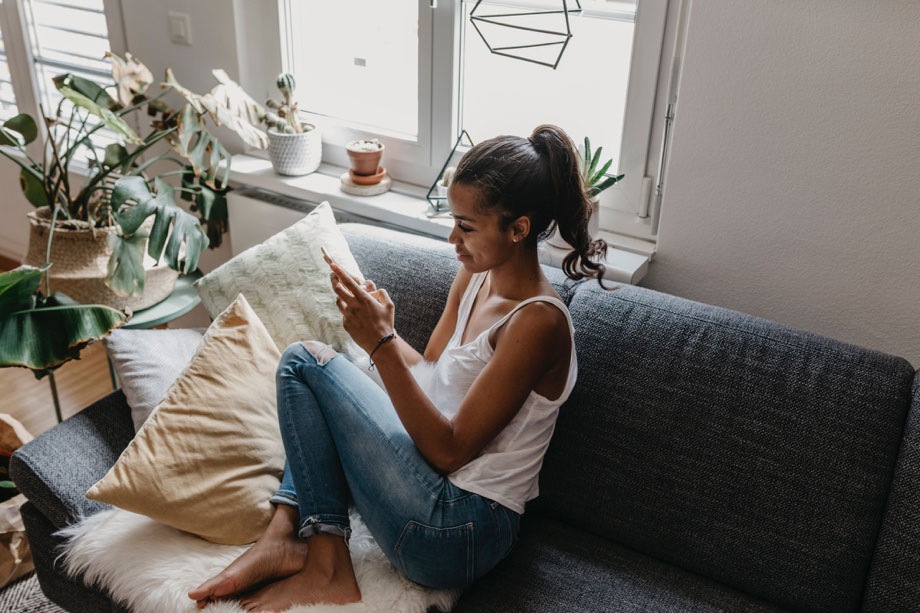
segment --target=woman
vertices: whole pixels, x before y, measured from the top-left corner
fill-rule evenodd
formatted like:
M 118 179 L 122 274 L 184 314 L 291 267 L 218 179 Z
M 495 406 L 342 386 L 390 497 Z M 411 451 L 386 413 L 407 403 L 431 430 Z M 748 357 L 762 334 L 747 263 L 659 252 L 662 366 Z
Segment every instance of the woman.
M 589 209 L 575 147 L 562 129 L 544 124 L 528 138 L 501 136 L 474 146 L 460 161 L 447 196 L 455 224 L 449 238 L 462 265 L 451 287 L 446 305 L 422 356 L 405 342 L 394 331 L 394 306 L 385 290 L 359 284 L 330 259 L 331 277 L 345 329 L 370 356 L 385 386 L 385 391 L 330 348 L 314 340 L 289 346 L 283 355 L 277 373 L 279 419 L 288 462 L 275 502 L 277 511 L 264 535 L 227 569 L 188 594 L 202 606 L 214 599 L 235 597 L 249 610 L 283 610 L 295 604 L 354 602 L 361 598 L 348 550 L 348 505 L 353 503 L 389 560 L 412 581 L 434 588 L 463 587 L 496 566 L 515 542 L 525 503 L 537 495 L 537 477 L 560 407 L 571 391 L 577 376 L 572 324 L 565 306 L 540 268 L 536 244 L 558 225 L 562 237 L 575 247 L 563 264 L 568 277 L 602 276 L 603 266 L 592 261 L 606 252 L 606 244 L 587 235 Z

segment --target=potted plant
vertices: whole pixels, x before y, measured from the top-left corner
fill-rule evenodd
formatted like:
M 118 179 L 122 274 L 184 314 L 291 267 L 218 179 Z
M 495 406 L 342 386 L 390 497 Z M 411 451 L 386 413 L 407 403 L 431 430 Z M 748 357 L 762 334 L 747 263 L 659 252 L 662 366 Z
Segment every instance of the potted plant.
M 599 167 L 603 147 L 599 147 L 592 152 L 590 140 L 586 135 L 583 147 L 579 147 L 579 165 L 582 171 L 583 182 L 591 205 L 590 217 L 588 227 L 590 236 L 595 237 L 599 230 L 599 195 L 605 190 L 609 188 L 624 178 L 625 174 L 613 175 L 608 175 L 607 172 L 612 164 L 613 159 L 607 159 L 605 163 Z M 571 249 L 570 245 L 561 238 L 557 228 L 546 241 L 551 246 L 563 249 Z
M 346 151 L 348 155 L 350 164 L 349 175 L 353 182 L 360 185 L 373 185 L 379 183 L 386 174 L 380 163 L 385 146 L 377 138 L 372 139 L 361 139 L 350 141 L 346 146 Z
M 454 166 L 447 166 L 444 170 L 437 184 L 437 198 L 447 199 L 449 186 L 456 169 Z
M 322 157 L 322 139 L 320 130 L 312 124 L 301 122 L 298 117 L 298 104 L 294 95 L 296 83 L 292 74 L 282 73 L 276 78 L 276 84 L 282 95 L 282 100 L 267 99 L 265 106 L 270 109 L 265 111 L 262 120 L 268 127 L 268 149 L 269 157 L 276 172 L 283 175 L 302 175 L 312 173 L 319 167 Z
M 148 68 L 129 55 L 125 59 L 109 54 L 116 91 L 112 94 L 101 84 L 69 73 L 52 79 L 63 99 L 50 117 L 42 109 L 41 124 L 28 114 L 17 115 L 0 126 L 0 153 L 20 166 L 21 187 L 28 201 L 38 208 L 30 215 L 33 232 L 26 263 L 50 266 L 48 284 L 83 302 L 100 302 L 123 308 L 142 308 L 169 294 L 172 284 L 157 282 L 160 295 L 138 298 L 148 284 L 148 271 L 177 271 L 170 274 L 194 272 L 202 249 L 219 245 L 227 226 L 226 196 L 230 154 L 210 131 L 206 119 L 229 126 L 245 139 L 258 140 L 246 118 L 236 117 L 218 102 L 206 108 L 191 99 L 180 109 L 172 109 L 163 100 L 167 90 L 150 97 L 147 92 L 154 79 Z M 143 112 L 152 117 L 146 135 L 140 136 L 126 120 Z M 31 155 L 29 145 L 39 137 L 39 124 L 44 134 L 44 153 L 37 159 Z M 75 249 L 65 256 L 63 236 L 79 234 Z M 102 128 L 107 128 L 117 136 L 117 142 L 102 145 Z M 191 203 L 192 215 L 177 203 L 176 193 Z M 103 269 L 93 279 L 84 269 L 101 263 Z M 222 175 L 217 174 L 221 162 L 226 163 Z M 172 175 L 177 186 L 166 181 Z

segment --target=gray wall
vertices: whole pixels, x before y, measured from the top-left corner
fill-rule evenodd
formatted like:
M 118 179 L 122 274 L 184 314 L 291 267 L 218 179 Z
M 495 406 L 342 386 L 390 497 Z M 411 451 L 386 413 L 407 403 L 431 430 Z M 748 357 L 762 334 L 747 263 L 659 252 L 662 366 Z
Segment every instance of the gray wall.
M 920 367 L 920 195 L 920 1 L 853 2 L 848 0 L 741 2 L 734 0 L 693 0 L 690 10 L 678 104 L 659 235 L 659 251 L 644 285 L 659 290 L 748 312 L 812 331 L 904 356 Z

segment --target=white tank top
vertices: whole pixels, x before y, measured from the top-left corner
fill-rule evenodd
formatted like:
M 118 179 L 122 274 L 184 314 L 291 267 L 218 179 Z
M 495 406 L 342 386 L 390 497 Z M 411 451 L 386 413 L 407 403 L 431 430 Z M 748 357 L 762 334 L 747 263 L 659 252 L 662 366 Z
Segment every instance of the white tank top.
M 510 423 L 473 459 L 447 478 L 457 486 L 496 501 L 520 514 L 524 512 L 524 504 L 538 495 L 538 475 L 554 429 L 560 406 L 570 395 L 578 374 L 571 317 L 565 305 L 558 298 L 541 296 L 524 300 L 498 321 L 466 344 L 461 343 L 473 305 L 487 273 L 473 274 L 461 300 L 455 330 L 436 364 L 422 362 L 412 370 L 420 385 L 438 409 L 450 419 L 455 415 L 469 388 L 491 358 L 494 351 L 489 341 L 490 333 L 501 326 L 518 310 L 529 303 L 540 301 L 555 305 L 565 314 L 572 337 L 568 376 L 562 393 L 557 400 L 550 400 L 532 391 Z M 555 347 L 547 347 L 546 351 L 557 351 Z

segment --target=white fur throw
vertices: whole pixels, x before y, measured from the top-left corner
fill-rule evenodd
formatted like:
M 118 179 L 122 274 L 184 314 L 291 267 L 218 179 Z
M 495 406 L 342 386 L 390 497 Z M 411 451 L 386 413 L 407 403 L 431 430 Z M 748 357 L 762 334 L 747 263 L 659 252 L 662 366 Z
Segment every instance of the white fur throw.
M 68 540 L 63 553 L 66 571 L 72 577 L 83 575 L 83 580 L 107 591 L 112 598 L 133 611 L 172 613 L 199 611 L 188 597 L 187 592 L 221 571 L 249 547 L 218 545 L 159 523 L 144 516 L 114 508 L 95 514 L 57 533 Z M 357 514 L 351 514 L 353 532 L 349 543 L 354 567 L 362 595 L 362 602 L 342 606 L 326 605 L 301 606 L 290 609 L 291 613 L 376 613 L 381 611 L 416 612 L 422 613 L 433 607 L 449 612 L 459 596 L 459 591 L 424 589 L 401 576 L 389 562 Z M 213 613 L 237 613 L 244 610 L 234 601 L 214 602 L 203 610 Z

